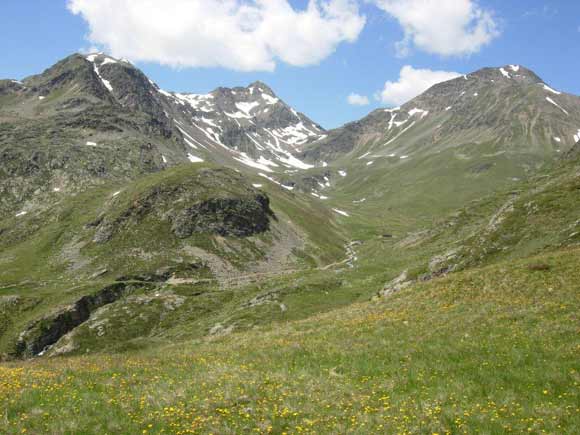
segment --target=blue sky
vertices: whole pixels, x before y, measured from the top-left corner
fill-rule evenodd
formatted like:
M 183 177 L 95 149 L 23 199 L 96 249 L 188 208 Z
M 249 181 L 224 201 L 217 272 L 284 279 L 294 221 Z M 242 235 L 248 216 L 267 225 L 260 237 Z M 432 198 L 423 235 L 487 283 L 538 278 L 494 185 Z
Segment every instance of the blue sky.
M 253 17 L 278 19 L 272 29 L 262 29 L 242 49 L 227 38 L 230 29 L 226 26 L 204 43 L 198 36 L 201 18 L 181 23 L 184 38 L 177 43 L 173 40 L 162 41 L 166 34 L 173 32 L 171 10 L 165 18 L 169 24 L 165 26 L 149 11 L 132 7 L 138 0 L 76 0 L 77 14 L 72 13 L 68 0 L 10 0 L 3 4 L 0 20 L 1 38 L 0 77 L 19 79 L 41 71 L 71 53 L 95 47 L 125 55 L 163 88 L 168 90 L 205 93 L 219 86 L 244 86 L 255 80 L 265 81 L 284 100 L 328 129 L 362 117 L 375 108 L 396 104 L 388 98 L 378 101 L 386 81 L 399 82 L 401 69 L 406 65 L 423 70 L 467 73 L 482 67 L 515 64 L 528 66 L 553 87 L 571 93 L 580 94 L 580 2 L 569 0 L 544 1 L 540 0 L 444 0 L 453 7 L 460 4 L 476 14 L 468 25 L 475 26 L 483 13 L 488 18 L 487 39 L 463 48 L 461 35 L 456 32 L 438 42 L 432 42 L 416 15 L 406 13 L 424 0 L 334 0 L 342 9 L 338 23 L 327 18 L 295 37 L 292 32 L 301 25 L 292 15 L 258 9 L 244 23 L 245 15 L 236 14 L 237 26 L 253 26 Z M 455 10 L 444 11 L 426 12 L 436 27 L 427 30 L 436 35 L 447 31 L 460 18 Z M 297 13 L 305 11 L 307 0 L 270 0 L 281 8 L 287 6 Z M 134 27 L 125 26 L 123 21 L 105 14 L 116 14 L 114 4 L 128 3 L 123 16 L 130 16 Z M 163 0 L 163 4 L 188 8 L 187 2 L 210 4 L 212 0 Z M 347 98 L 352 92 L 367 97 L 370 104 L 362 106 L 348 104 Z M 160 65 L 166 60 L 159 55 L 159 51 L 179 54 L 179 65 Z M 152 42 L 139 47 L 139 31 L 153 34 Z M 255 54 L 257 60 L 247 64 L 245 58 Z M 401 50 L 401 42 L 407 35 L 406 50 Z M 162 40 L 157 52 L 149 47 Z M 208 61 L 208 52 L 219 54 Z M 203 62 L 224 65 L 198 66 Z M 114 37 L 116 47 L 106 45 Z M 101 2 L 102 10 L 95 6 Z

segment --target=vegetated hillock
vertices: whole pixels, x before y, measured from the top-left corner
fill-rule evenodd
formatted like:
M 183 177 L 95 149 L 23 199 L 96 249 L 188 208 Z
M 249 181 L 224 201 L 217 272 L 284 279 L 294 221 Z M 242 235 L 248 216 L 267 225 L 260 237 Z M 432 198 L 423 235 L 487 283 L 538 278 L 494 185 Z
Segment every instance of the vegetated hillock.
M 390 294 L 407 286 L 415 280 L 427 280 L 440 275 L 508 260 L 519 259 L 562 248 L 580 245 L 580 160 L 567 155 L 551 169 L 540 173 L 519 185 L 517 189 L 501 191 L 472 202 L 431 227 L 411 233 L 390 245 L 391 253 L 406 257 L 407 265 L 391 275 L 393 279 L 386 284 L 380 294 Z
M 182 171 L 167 172 L 155 178 L 155 184 L 151 184 L 150 180 L 139 182 L 132 190 L 116 192 L 108 207 L 100 213 L 97 219 L 87 226 L 95 228 L 94 242 L 105 243 L 124 227 L 135 227 L 151 218 L 169 222 L 172 236 L 184 239 L 195 233 L 206 233 L 226 236 L 245 237 L 265 232 L 269 229 L 270 220 L 275 217 L 269 205 L 269 198 L 263 193 L 245 183 L 241 176 L 229 170 L 204 168 L 194 172 L 190 171 L 187 177 Z
M 280 292 L 288 285 L 284 275 L 304 273 L 333 262 L 341 262 L 345 257 L 344 238 L 324 208 L 279 186 L 264 190 L 253 186 L 247 178 L 231 169 L 198 163 L 181 165 L 122 184 L 114 183 L 91 189 L 74 196 L 65 196 L 47 208 L 31 209 L 0 221 L 0 261 L 3 265 L 0 274 L 4 296 L 15 299 L 15 310 L 3 311 L 0 350 L 9 356 L 29 356 L 44 352 L 69 333 L 76 337 L 75 346 L 59 347 L 60 353 L 86 347 L 94 338 L 75 332 L 95 314 L 125 330 L 127 334 L 106 335 L 114 342 L 90 348 L 90 350 L 125 348 L 131 340 L 149 340 L 173 328 L 177 330 L 194 320 L 203 325 L 187 332 L 186 337 L 205 335 L 229 313 L 257 295 L 263 289 L 259 283 L 282 277 Z M 103 305 L 84 302 L 111 286 L 115 282 L 137 282 L 137 292 L 124 292 Z M 185 302 L 171 309 L 162 301 L 174 294 L 174 288 L 180 288 L 183 294 L 174 297 Z M 159 311 L 147 318 L 144 310 L 150 301 L 159 301 Z M 239 328 L 249 327 L 251 322 L 231 321 Z M 122 314 L 134 304 L 135 317 Z M 247 288 L 233 299 L 234 291 L 239 288 Z M 34 298 L 35 304 L 24 303 L 27 297 Z M 272 317 L 267 316 L 257 322 L 266 322 Z

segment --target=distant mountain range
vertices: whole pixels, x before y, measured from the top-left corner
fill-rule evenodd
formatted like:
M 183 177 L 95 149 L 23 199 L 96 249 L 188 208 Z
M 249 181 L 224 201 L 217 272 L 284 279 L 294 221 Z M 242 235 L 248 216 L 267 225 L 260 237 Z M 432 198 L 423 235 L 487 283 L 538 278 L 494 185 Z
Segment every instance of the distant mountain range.
M 494 148 L 505 148 L 506 152 L 534 153 L 540 155 L 552 155 L 568 149 L 580 139 L 580 98 L 551 88 L 529 69 L 516 65 L 510 65 L 499 68 L 485 68 L 452 80 L 435 85 L 422 94 L 396 109 L 377 109 L 364 118 L 328 133 L 328 137 L 308 149 L 305 154 L 310 160 L 333 159 L 346 155 L 356 158 L 368 152 L 364 158 L 396 156 L 409 156 L 416 153 L 436 153 L 448 148 L 471 143 Z
M 575 167 L 580 147 L 580 98 L 552 88 L 526 67 L 515 65 L 483 69 L 437 85 L 398 108 L 378 109 L 362 119 L 328 131 L 281 100 L 265 83 L 255 82 L 246 87 L 219 88 L 205 95 L 164 91 L 128 61 L 97 53 L 69 56 L 38 75 L 21 80 L 0 80 L 0 283 L 18 315 L 0 316 L 0 351 L 11 357 L 87 351 L 94 330 L 81 326 L 101 315 L 127 333 L 100 345 L 113 349 L 135 340 L 174 334 L 184 336 L 173 328 L 198 325 L 184 335 L 199 337 L 248 327 L 285 314 L 289 304 L 295 304 L 298 318 L 376 294 L 386 281 L 399 276 L 409 280 L 427 279 L 512 254 L 518 245 L 527 255 L 547 247 L 575 244 Z M 528 231 L 526 220 L 536 210 L 538 230 Z M 552 206 L 559 197 L 563 201 L 560 209 Z

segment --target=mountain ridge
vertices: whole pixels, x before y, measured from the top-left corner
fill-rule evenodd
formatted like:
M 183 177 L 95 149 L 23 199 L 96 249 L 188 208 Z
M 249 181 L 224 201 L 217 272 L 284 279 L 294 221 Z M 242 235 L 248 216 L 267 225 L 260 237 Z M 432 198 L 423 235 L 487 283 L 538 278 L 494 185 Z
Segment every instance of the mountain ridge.
M 534 73 L 519 65 L 485 69 L 435 86 L 399 108 L 377 110 L 350 127 L 327 131 L 283 102 L 266 84 L 256 81 L 245 87 L 220 87 L 206 94 L 165 91 L 128 62 L 97 53 L 71 56 L 41 73 L 18 82 L 0 81 L 0 265 L 0 279 L 9 297 L 18 292 L 21 317 L 7 316 L 0 337 L 0 349 L 14 356 L 48 355 L 90 350 L 94 339 L 102 349 L 113 350 L 165 336 L 205 338 L 291 317 L 296 319 L 376 295 L 387 282 L 427 280 L 495 258 L 500 249 L 523 245 L 527 253 L 575 242 L 568 229 L 575 223 L 557 211 L 573 210 L 574 167 L 566 168 L 562 183 L 540 198 L 532 186 L 542 186 L 538 173 L 557 174 L 553 167 L 560 159 L 573 159 L 578 145 L 571 145 L 578 112 L 577 98 L 548 87 Z M 490 215 L 504 216 L 504 194 L 528 188 L 530 192 L 512 204 L 516 212 L 504 222 L 520 224 L 526 218 L 528 198 L 538 202 L 539 221 L 544 227 L 550 212 L 557 231 L 513 232 L 509 243 L 496 243 L 496 238 L 508 239 L 509 227 L 501 227 L 480 238 L 470 237 L 470 230 L 484 231 Z M 94 317 L 125 332 L 118 340 L 93 335 Z M 566 198 L 566 209 L 552 210 L 553 199 Z M 458 209 L 462 219 L 447 218 Z
M 58 62 L 40 74 L 27 77 L 22 81 L 6 80 L 0 81 L 0 111 L 2 159 L 10 164 L 0 176 L 4 181 L 2 204 L 6 207 L 29 198 L 40 201 L 40 195 L 32 194 L 38 190 L 50 197 L 56 192 L 78 191 L 107 179 L 129 179 L 141 173 L 155 172 L 176 164 L 210 161 L 243 170 L 267 174 L 311 167 L 296 158 L 296 151 L 307 141 L 320 138 L 324 132 L 322 128 L 280 100 L 269 87 L 258 81 L 245 88 L 218 88 L 208 95 L 171 93 L 162 90 L 129 62 L 115 59 L 102 53 L 85 55 L 74 54 Z M 35 120 L 32 129 L 29 120 Z
M 463 137 L 467 131 L 475 140 L 481 140 L 481 132 L 470 132 L 470 123 L 481 123 L 489 125 L 494 134 L 498 135 L 497 128 L 508 120 L 513 119 L 518 122 L 515 116 L 527 115 L 521 102 L 533 97 L 535 105 L 548 113 L 573 117 L 573 124 L 569 125 L 565 131 L 561 129 L 555 130 L 551 136 L 543 133 L 542 140 L 550 138 L 552 142 L 557 138 L 572 147 L 574 135 L 578 135 L 580 123 L 580 97 L 554 90 L 531 70 L 520 65 L 509 65 L 501 67 L 487 67 L 435 85 L 399 107 L 387 109 L 375 109 L 363 118 L 328 132 L 329 137 L 313 145 L 301 155 L 306 161 L 333 160 L 351 152 L 357 147 L 363 147 L 372 141 L 376 146 L 381 139 L 385 145 L 395 143 L 389 149 L 394 149 L 407 132 L 421 120 L 438 115 L 439 125 L 452 122 L 460 125 Z M 499 115 L 479 110 L 478 103 L 473 101 L 478 97 L 489 97 L 492 101 L 486 101 L 487 108 L 495 106 L 508 112 L 500 119 Z M 520 122 L 523 133 L 536 127 L 532 123 L 533 117 Z M 508 132 L 502 133 L 501 138 L 507 140 L 511 137 Z M 461 117 L 455 116 L 458 111 L 466 112 Z M 442 112 L 447 112 L 448 117 L 440 116 Z M 445 132 L 436 132 L 440 136 L 445 136 Z M 528 139 L 536 139 L 533 134 Z M 562 100 L 561 105 L 556 101 Z

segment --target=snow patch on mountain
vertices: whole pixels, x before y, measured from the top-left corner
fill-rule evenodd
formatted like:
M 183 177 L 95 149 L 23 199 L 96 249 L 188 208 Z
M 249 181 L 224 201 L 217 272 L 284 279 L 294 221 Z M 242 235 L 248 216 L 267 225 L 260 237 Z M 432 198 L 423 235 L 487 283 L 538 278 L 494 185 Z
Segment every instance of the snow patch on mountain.
M 314 167 L 314 165 L 306 164 L 308 163 L 303 162 L 289 153 L 285 153 L 285 157 L 280 157 L 277 159 L 281 162 L 299 169 L 309 169 Z
M 546 100 L 557 107 L 561 110 L 567 115 L 569 115 L 569 113 L 552 99 L 550 97 L 546 97 Z
M 224 112 L 225 115 L 231 118 L 238 119 L 243 119 L 241 118 L 249 119 L 253 118 L 252 116 L 242 112 L 238 111 L 238 112 L 231 113 L 227 112 Z
M 502 67 L 503 68 L 499 68 L 500 71 L 503 76 L 509 79 L 511 78 L 510 74 Z
M 262 97 L 265 101 L 266 99 L 267 104 L 273 105 L 277 103 L 278 103 L 279 99 L 271 96 L 265 93 L 262 93 Z
M 391 139 L 383 145 L 387 145 L 393 142 L 401 136 L 407 131 L 415 125 L 416 121 L 413 121 L 412 123 L 400 132 L 393 138 Z
M 109 92 L 113 92 L 113 88 L 109 81 L 103 78 L 101 75 L 96 61 L 98 57 L 102 55 L 102 52 L 97 54 L 92 54 L 86 57 L 85 59 L 93 64 L 93 68 L 95 73 L 100 80 Z M 116 60 L 106 57 L 104 61 L 101 64 L 101 66 L 107 63 L 116 63 Z
M 411 116 L 413 116 L 416 114 L 421 114 L 421 118 L 423 118 L 429 114 L 429 111 L 417 108 L 415 108 L 411 110 L 407 113 Z
M 190 162 L 195 163 L 203 162 L 204 160 L 189 153 L 188 152 L 187 156 Z
M 107 56 L 101 64 L 101 66 L 108 64 L 114 64 L 119 63 L 115 59 L 108 57 Z
M 239 110 L 250 118 L 252 117 L 250 113 L 252 109 L 260 105 L 260 103 L 256 101 L 257 102 L 239 102 L 235 103 L 235 105 Z
M 545 90 L 555 94 L 560 96 L 561 92 L 557 91 L 545 84 L 542 84 Z
M 215 97 L 211 94 L 191 94 L 173 93 L 175 94 L 170 94 L 176 101 L 183 105 L 188 105 L 195 110 L 203 111 L 208 113 L 214 111 L 212 100 Z
M 246 153 L 243 152 L 239 154 L 242 157 L 234 157 L 235 160 L 247 166 L 267 172 L 271 173 L 274 171 L 268 166 L 272 166 L 273 162 L 270 161 L 261 157 L 260 156 L 261 161 L 259 160 L 257 161 L 248 156 Z M 274 166 L 278 165 L 273 164 Z
M 258 173 L 258 175 L 274 183 L 275 184 L 280 185 L 282 184 L 275 179 L 263 173 Z
M 183 135 L 184 136 L 184 140 L 186 144 L 195 149 L 198 149 L 198 145 L 199 146 L 203 148 L 207 148 L 204 146 L 192 136 L 182 128 L 183 124 L 182 124 L 178 121 L 173 121 L 177 124 L 176 127 Z
M 311 138 L 319 136 L 319 134 L 309 129 L 301 121 L 294 125 L 291 125 L 282 129 L 268 130 L 268 131 L 279 139 L 285 142 L 290 145 L 302 145 L 307 142 Z
M 346 217 L 347 217 L 351 216 L 346 212 L 342 210 L 334 208 L 332 210 L 336 213 Z
M 94 65 L 94 70 L 96 74 L 99 78 L 103 84 L 109 92 L 113 92 L 113 88 L 110 82 L 102 77 L 96 63 Z

